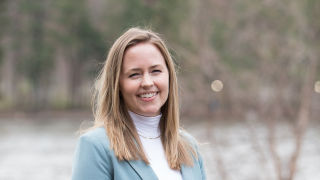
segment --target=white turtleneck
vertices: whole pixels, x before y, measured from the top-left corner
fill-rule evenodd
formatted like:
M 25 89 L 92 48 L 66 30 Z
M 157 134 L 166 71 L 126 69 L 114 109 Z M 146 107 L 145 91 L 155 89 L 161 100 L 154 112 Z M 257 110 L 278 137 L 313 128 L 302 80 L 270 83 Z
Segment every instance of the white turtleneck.
M 135 126 L 144 150 L 148 158 L 150 165 L 157 176 L 159 180 L 182 180 L 182 177 L 180 171 L 171 169 L 167 161 L 162 143 L 161 141 L 159 123 L 161 118 L 161 114 L 157 116 L 151 117 L 142 116 L 135 113 L 129 111 L 129 114 L 132 119 Z

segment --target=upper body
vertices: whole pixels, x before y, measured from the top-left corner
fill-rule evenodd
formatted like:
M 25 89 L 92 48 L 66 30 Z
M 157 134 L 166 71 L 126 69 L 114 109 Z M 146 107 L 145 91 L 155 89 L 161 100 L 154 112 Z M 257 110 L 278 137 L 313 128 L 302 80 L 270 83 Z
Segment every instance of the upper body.
M 114 154 L 113 150 L 110 148 L 110 144 L 105 130 L 102 126 L 86 133 L 81 136 L 78 143 L 75 154 L 73 163 L 72 174 L 72 180 L 141 180 L 154 180 L 158 179 L 152 168 L 141 160 L 131 161 L 123 160 L 125 161 L 119 161 Z M 194 158 L 194 163 L 193 167 L 181 165 L 181 170 L 182 180 L 202 180 L 206 179 L 205 174 L 203 163 L 201 155 L 197 152 L 198 158 Z M 190 142 L 195 143 L 190 135 L 185 133 L 186 132 L 181 132 L 184 136 L 190 140 Z
M 199 180 L 205 179 L 205 175 L 202 160 L 195 143 L 190 136 L 180 131 L 179 118 L 178 85 L 174 62 L 163 40 L 154 32 L 137 28 L 131 28 L 118 38 L 112 46 L 104 65 L 96 81 L 94 101 L 94 109 L 95 121 L 91 131 L 81 136 L 75 153 L 72 180 L 105 180 L 109 179 L 126 180 L 144 179 L 149 180 L 157 179 L 164 180 L 170 179 Z

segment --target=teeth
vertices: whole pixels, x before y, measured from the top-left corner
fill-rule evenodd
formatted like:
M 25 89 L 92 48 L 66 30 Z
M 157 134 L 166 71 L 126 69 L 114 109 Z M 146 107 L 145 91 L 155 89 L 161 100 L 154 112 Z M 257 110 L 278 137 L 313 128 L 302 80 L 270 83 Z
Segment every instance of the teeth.
M 141 94 L 140 97 L 145 98 L 150 98 L 156 95 L 156 93 L 147 93 L 145 94 Z

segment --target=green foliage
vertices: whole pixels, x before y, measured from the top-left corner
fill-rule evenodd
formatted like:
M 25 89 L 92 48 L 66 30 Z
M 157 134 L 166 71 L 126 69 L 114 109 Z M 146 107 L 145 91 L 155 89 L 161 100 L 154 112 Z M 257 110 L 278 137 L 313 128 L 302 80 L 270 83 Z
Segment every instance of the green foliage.
M 8 18 L 6 14 L 8 0 L 1 0 L 0 3 L 0 26 L 1 24 L 0 33 L 0 37 L 2 36 L 4 32 L 7 28 Z
M 83 17 L 77 25 L 76 30 L 77 28 L 76 35 L 79 39 L 79 45 L 80 43 L 79 52 L 79 57 L 83 57 L 80 59 L 85 60 L 92 56 L 96 58 L 101 57 L 101 56 L 105 50 L 103 38 L 101 34 L 95 29 L 93 27 L 90 23 L 88 19 L 89 18 Z
M 0 28 L 1 26 L 0 31 L 0 39 L 2 38 L 7 26 L 8 20 L 8 18 L 5 13 L 6 11 L 7 4 L 7 0 L 4 0 L 0 1 Z M 4 53 L 3 48 L 4 47 L 0 45 L 0 67 L 1 67 L 3 59 Z
M 48 79 L 52 65 L 53 65 L 52 57 L 53 55 L 53 51 L 51 47 L 43 45 L 43 43 L 41 42 L 33 42 L 36 44 L 32 47 L 36 49 L 36 53 L 32 53 L 32 55 L 28 57 L 23 61 L 20 64 L 20 68 L 27 76 L 31 81 L 33 84 L 37 86 L 40 81 L 44 79 Z
M 98 1 L 76 0 L 36 0 L 32 1 L 24 0 L 1 0 L 0 5 L 0 38 L 9 44 L 2 43 L 0 47 L 0 67 L 4 57 L 13 58 L 14 66 L 18 66 L 17 81 L 25 81 L 29 88 L 20 95 L 27 96 L 38 88 L 50 83 L 52 70 L 54 70 L 57 58 L 62 62 L 59 67 L 64 64 L 69 67 L 60 71 L 68 75 L 59 93 L 50 102 L 53 106 L 62 108 L 75 106 L 69 96 L 74 95 L 79 87 L 84 85 L 80 82 L 97 75 L 98 61 L 103 61 L 108 49 L 117 37 L 128 28 L 133 26 L 148 27 L 161 34 L 171 42 L 167 43 L 177 48 L 177 53 L 170 49 L 171 53 L 175 56 L 179 56 L 176 61 L 187 69 L 181 77 L 192 71 L 198 77 L 204 78 L 201 83 L 206 84 L 211 81 L 209 74 L 212 67 L 212 75 L 234 73 L 238 75 L 247 74 L 243 77 L 251 77 L 267 66 L 288 68 L 286 72 L 289 77 L 299 85 L 305 73 L 305 65 L 308 60 L 305 50 L 312 52 L 319 52 L 320 46 L 320 22 L 318 18 L 320 14 L 320 4 L 318 0 L 294 1 L 289 0 L 264 2 L 252 0 L 220 2 L 216 1 L 162 0 L 118 0 Z M 272 76 L 270 79 L 277 77 L 271 68 L 264 72 Z M 96 2 L 103 5 L 99 11 L 95 12 Z M 215 63 L 208 62 L 212 59 L 217 59 Z M 192 81 L 189 89 L 195 88 Z M 199 66 L 201 59 L 205 63 Z M 206 67 L 205 60 L 211 67 Z M 73 99 L 77 99 L 79 95 L 75 95 Z M 300 57 L 298 52 L 301 48 Z M 196 27 L 201 25 L 205 27 Z M 28 98 L 25 102 L 29 102 Z
M 53 49 L 46 39 L 46 30 L 45 23 L 47 19 L 46 9 L 44 7 L 43 0 L 36 3 L 27 3 L 27 1 L 22 1 L 22 5 L 21 7 L 25 14 L 30 17 L 30 21 L 28 25 L 28 33 L 30 34 L 28 47 L 31 49 L 27 56 L 23 57 L 20 61 L 19 68 L 30 80 L 34 86 L 38 86 L 40 80 L 46 79 L 49 72 L 52 66 L 53 62 Z
M 227 32 L 228 34 L 228 29 L 227 25 L 224 22 L 216 20 L 213 23 L 213 33 L 211 39 L 211 40 L 213 47 L 219 51 L 223 51 L 226 47 L 226 44 L 228 40 L 227 37 L 228 39 Z
M 320 29 L 319 24 L 320 24 L 319 21 L 317 21 L 320 15 L 320 2 L 317 0 L 306 0 L 305 3 L 304 10 L 304 14 L 305 12 L 308 18 L 307 18 L 309 21 L 309 23 L 314 24 L 316 24 L 316 26 L 319 30 Z
M 253 70 L 262 61 L 267 61 L 276 63 L 283 60 L 285 64 L 290 58 L 288 54 L 287 57 L 277 58 L 283 53 L 284 49 L 282 47 L 287 46 L 291 37 L 296 37 L 301 33 L 293 15 L 292 12 L 287 10 L 286 2 L 274 2 L 274 4 L 263 3 L 260 1 L 249 0 L 245 1 L 239 1 L 232 3 L 228 12 L 224 12 L 226 17 L 214 19 L 213 24 L 213 31 L 210 42 L 221 58 L 221 61 L 234 72 L 240 72 Z
M 59 26 L 63 29 L 54 33 L 57 38 L 57 44 L 62 47 L 67 51 L 71 52 L 75 50 L 75 57 L 73 60 L 81 62 L 82 61 L 86 61 L 92 58 L 97 58 L 102 56 L 105 50 L 104 38 L 100 32 L 94 27 L 90 21 L 85 2 L 82 0 L 81 1 L 75 0 L 67 1 L 59 0 L 55 2 L 55 6 L 60 13 L 57 19 L 58 26 Z
M 316 80 L 320 80 L 320 58 L 319 60 L 320 52 L 320 24 L 319 20 L 320 14 L 320 2 L 317 0 L 307 0 L 305 1 L 304 12 L 308 18 L 307 17 L 308 23 L 308 29 L 312 34 L 308 37 L 307 42 L 311 43 L 310 44 L 310 47 L 314 48 L 317 52 L 318 56 L 316 60 L 318 61 L 318 70 L 316 76 Z
M 3 60 L 3 58 L 4 54 L 3 56 L 4 53 L 1 46 L 0 47 L 0 67 L 1 67 Z
M 221 62 L 226 65 L 234 72 L 253 69 L 256 65 L 256 60 L 257 56 L 254 51 L 253 47 L 250 46 L 250 44 L 243 44 L 239 46 L 234 47 L 234 44 L 240 42 L 236 42 L 237 37 L 236 30 L 229 26 L 224 22 L 217 20 L 213 22 L 213 32 L 211 38 L 211 43 L 221 58 Z
M 166 34 L 166 37 L 175 41 L 180 40 L 180 29 L 182 20 L 187 17 L 189 9 L 189 1 L 178 0 L 176 1 L 165 0 L 161 1 L 154 1 L 132 0 L 111 0 L 108 5 L 109 7 L 107 11 L 106 17 L 109 23 L 112 28 L 111 32 L 115 37 L 121 32 L 130 27 L 138 26 L 143 27 L 148 27 L 162 33 Z

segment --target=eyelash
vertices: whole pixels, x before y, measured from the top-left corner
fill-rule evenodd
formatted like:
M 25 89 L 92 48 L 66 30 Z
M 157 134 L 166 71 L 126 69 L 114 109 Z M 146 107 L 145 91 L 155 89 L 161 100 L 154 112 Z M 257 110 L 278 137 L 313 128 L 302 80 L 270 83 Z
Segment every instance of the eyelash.
M 161 72 L 161 70 L 154 70 L 151 72 Z
M 130 75 L 129 74 L 129 78 L 139 75 L 139 73 L 134 73 Z M 162 71 L 160 70 L 152 70 L 152 73 L 160 73 Z
M 130 75 L 129 74 L 129 78 L 133 77 L 140 74 L 136 73 L 135 73 Z

